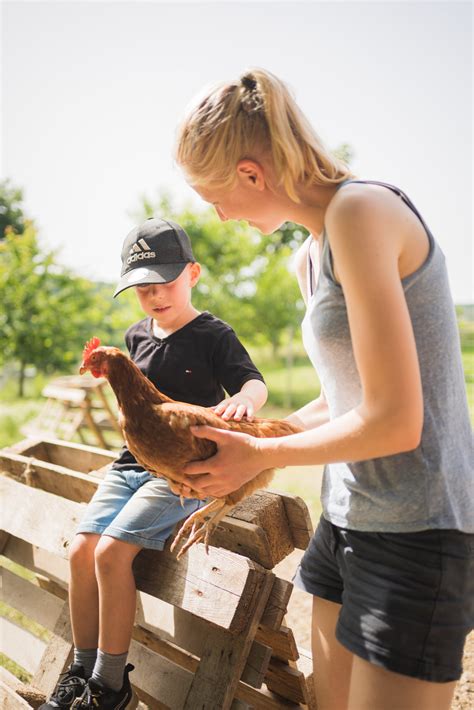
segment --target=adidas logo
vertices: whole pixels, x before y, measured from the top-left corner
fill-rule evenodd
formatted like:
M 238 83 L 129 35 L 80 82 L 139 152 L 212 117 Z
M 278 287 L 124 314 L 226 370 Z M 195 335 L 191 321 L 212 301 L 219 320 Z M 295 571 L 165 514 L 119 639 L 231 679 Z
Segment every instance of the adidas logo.
M 156 254 L 149 246 L 143 238 L 138 240 L 133 246 L 130 250 L 130 254 L 127 259 L 126 263 L 130 264 L 138 260 L 144 259 L 155 258 Z

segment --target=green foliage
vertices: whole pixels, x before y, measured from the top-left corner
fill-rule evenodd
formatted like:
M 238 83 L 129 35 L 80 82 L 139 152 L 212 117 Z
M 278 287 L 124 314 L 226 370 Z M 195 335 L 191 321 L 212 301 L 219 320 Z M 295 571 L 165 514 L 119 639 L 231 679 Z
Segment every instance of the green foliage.
M 252 340 L 271 343 L 275 354 L 287 333 L 293 333 L 298 327 L 304 309 L 304 305 L 295 276 L 290 273 L 288 266 L 291 254 L 290 247 L 282 246 L 278 251 L 272 254 L 268 254 L 262 262 L 256 281 L 256 291 L 252 300 L 253 312 L 253 326 Z
M 131 309 L 118 308 L 112 301 L 112 287 L 101 284 L 95 284 L 70 272 L 56 263 L 54 252 L 46 250 L 40 246 L 33 222 L 27 222 L 23 234 L 16 234 L 12 227 L 6 228 L 5 237 L 0 245 L 0 363 L 17 362 L 18 370 L 19 393 L 23 394 L 26 366 L 34 366 L 38 371 L 51 374 L 55 371 L 73 371 L 77 368 L 84 343 L 93 335 L 97 335 L 110 344 L 123 345 L 123 330 L 132 321 L 125 319 Z
M 0 182 L 0 240 L 4 238 L 6 227 L 12 227 L 16 233 L 20 234 L 24 231 L 26 224 L 26 220 L 21 205 L 23 198 L 22 191 L 18 188 L 14 187 L 10 184 L 10 180 L 7 179 Z

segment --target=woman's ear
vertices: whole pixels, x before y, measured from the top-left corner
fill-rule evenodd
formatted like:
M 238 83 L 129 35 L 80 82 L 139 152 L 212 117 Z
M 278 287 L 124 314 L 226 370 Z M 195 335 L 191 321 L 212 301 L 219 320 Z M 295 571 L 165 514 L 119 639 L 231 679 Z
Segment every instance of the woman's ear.
M 245 186 L 262 191 L 265 189 L 265 177 L 264 170 L 261 164 L 253 160 L 247 159 L 241 159 L 237 165 L 237 176 L 240 183 Z

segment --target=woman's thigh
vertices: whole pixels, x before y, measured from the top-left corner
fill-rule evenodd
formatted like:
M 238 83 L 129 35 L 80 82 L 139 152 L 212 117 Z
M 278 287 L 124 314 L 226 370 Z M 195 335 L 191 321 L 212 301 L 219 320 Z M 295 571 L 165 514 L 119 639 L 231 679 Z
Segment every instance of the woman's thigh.
M 462 661 L 465 638 L 472 627 L 474 607 L 474 537 L 454 530 L 433 530 L 411 533 L 369 533 L 339 529 L 338 561 L 344 583 L 341 611 L 336 629 L 336 637 L 347 649 L 366 661 L 393 673 L 437 684 L 449 683 L 458 679 L 462 672 Z
M 457 682 L 439 683 L 422 680 L 392 672 L 371 663 L 354 655 L 350 684 L 347 710 L 412 710 L 449 710 Z
M 336 658 L 342 645 L 350 656 L 354 655 L 352 662 L 343 654 L 337 662 L 344 665 L 346 677 L 351 679 L 351 703 L 358 702 L 369 675 L 374 675 L 370 685 L 382 698 L 392 683 L 405 693 L 403 702 L 407 704 L 410 696 L 426 699 L 427 708 L 434 693 L 439 697 L 439 708 L 448 707 L 455 680 L 459 678 L 465 637 L 472 626 L 472 611 L 474 592 L 473 548 L 474 536 L 452 531 L 436 530 L 405 534 L 365 533 L 338 528 L 322 519 L 293 581 L 315 596 L 313 618 L 313 647 L 325 664 L 331 665 L 331 658 Z M 341 685 L 338 691 L 341 698 L 348 689 L 348 684 L 336 675 L 333 681 Z M 316 682 L 321 675 L 324 687 L 324 673 L 319 672 L 315 661 Z

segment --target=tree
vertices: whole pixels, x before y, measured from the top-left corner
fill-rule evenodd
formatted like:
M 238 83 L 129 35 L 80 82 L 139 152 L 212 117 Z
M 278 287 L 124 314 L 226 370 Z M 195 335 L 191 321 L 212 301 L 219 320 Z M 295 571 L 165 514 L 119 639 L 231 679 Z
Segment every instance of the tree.
M 257 326 L 258 335 L 266 342 L 271 343 L 274 357 L 278 357 L 278 351 L 283 342 L 284 336 L 288 341 L 288 335 L 294 332 L 299 326 L 304 308 L 295 275 L 290 272 L 289 267 L 291 252 L 290 247 L 284 247 L 277 252 L 265 257 L 256 278 L 256 290 L 252 300 L 252 304 L 254 311 L 254 322 Z
M 0 181 L 0 240 L 5 237 L 5 229 L 11 226 L 18 235 L 24 232 L 26 221 L 21 204 L 23 197 L 21 189 L 14 187 L 10 185 L 10 179 Z
M 0 243 L 0 362 L 15 361 L 19 367 L 18 391 L 21 398 L 24 394 L 25 373 L 27 366 L 32 365 L 42 372 L 52 372 L 57 369 L 65 370 L 79 363 L 83 343 L 91 336 L 91 330 L 101 324 L 101 314 L 90 282 L 73 274 L 56 264 L 54 252 L 42 249 L 39 244 L 34 223 L 26 221 L 23 233 L 18 235 L 11 226 L 7 227 L 4 239 Z

